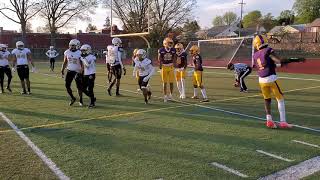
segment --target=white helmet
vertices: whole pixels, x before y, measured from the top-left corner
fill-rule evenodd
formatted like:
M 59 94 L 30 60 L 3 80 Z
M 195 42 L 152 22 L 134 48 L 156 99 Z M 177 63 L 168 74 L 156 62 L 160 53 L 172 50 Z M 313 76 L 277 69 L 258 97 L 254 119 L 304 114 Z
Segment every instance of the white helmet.
M 80 47 L 80 41 L 76 39 L 72 39 L 71 41 L 70 39 L 69 46 L 69 47 L 74 46 L 76 46 L 77 49 L 81 48 Z
M 17 41 L 16 44 L 16 48 L 23 48 L 24 47 L 24 43 L 21 41 Z
M 92 49 L 90 45 L 86 44 L 85 44 L 81 46 L 80 51 L 84 53 L 85 54 L 90 54 L 92 51 Z
M 54 46 L 50 46 L 50 50 L 53 50 L 54 48 Z
M 0 44 L 0 51 L 6 51 L 8 47 L 6 44 Z
M 145 59 L 147 55 L 147 52 L 143 49 L 139 49 L 136 54 L 137 56 L 140 55 L 141 55 L 142 58 Z
M 112 44 L 116 46 L 120 46 L 122 43 L 121 39 L 116 37 L 117 38 L 113 38 L 112 40 Z

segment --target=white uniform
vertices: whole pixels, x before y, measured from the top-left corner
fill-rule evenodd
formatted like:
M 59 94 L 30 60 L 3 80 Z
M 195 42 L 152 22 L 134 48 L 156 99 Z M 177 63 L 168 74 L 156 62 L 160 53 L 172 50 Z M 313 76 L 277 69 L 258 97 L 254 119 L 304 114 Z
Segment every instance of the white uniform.
M 81 57 L 81 61 L 83 62 L 84 66 L 84 75 L 91 75 L 96 73 L 96 63 L 95 65 L 96 57 L 93 55 L 91 54 L 86 57 Z
M 6 52 L 0 51 L 0 66 L 4 67 L 9 65 L 8 56 L 9 58 L 10 52 L 8 51 L 4 51 Z
M 31 51 L 27 48 L 23 48 L 22 50 L 15 48 L 17 49 L 14 49 L 11 53 L 13 56 L 14 54 L 17 60 L 17 64 L 18 66 L 21 65 L 28 65 L 28 57 L 27 59 L 28 54 L 31 54 Z
M 107 63 L 109 63 L 111 66 L 115 66 L 120 64 L 121 66 L 122 67 L 123 67 L 122 62 L 121 51 L 119 47 L 118 46 L 110 45 L 107 48 L 106 64 Z
M 78 72 L 78 74 L 81 70 L 81 66 L 80 62 L 81 54 L 80 50 L 78 50 L 74 52 L 70 51 L 72 50 L 69 50 L 69 49 L 64 52 L 64 56 L 66 57 L 68 62 L 67 67 L 68 70 Z
M 141 77 L 142 77 L 150 75 L 152 72 L 153 74 L 154 67 L 152 65 L 152 61 L 150 59 L 146 58 L 143 61 L 139 61 L 137 58 L 133 61 L 135 62 L 135 66 L 134 71 L 138 70 L 140 78 Z
M 55 50 L 48 50 L 46 53 L 46 55 L 50 58 L 56 58 L 58 56 L 58 52 Z

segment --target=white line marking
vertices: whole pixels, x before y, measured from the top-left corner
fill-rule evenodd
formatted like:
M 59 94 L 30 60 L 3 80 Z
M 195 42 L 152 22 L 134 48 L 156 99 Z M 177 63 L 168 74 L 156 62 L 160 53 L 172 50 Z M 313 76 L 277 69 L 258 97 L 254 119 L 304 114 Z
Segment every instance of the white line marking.
M 317 148 L 320 148 L 320 146 L 318 145 L 313 144 L 302 141 L 296 140 L 291 140 L 294 142 L 298 143 L 309 146 Z
M 27 136 L 19 129 L 17 127 L 14 123 L 1 112 L 0 111 L 0 116 L 2 117 L 4 121 L 6 121 L 9 126 L 18 134 L 20 138 L 26 142 L 29 147 L 33 150 L 50 169 L 60 180 L 69 180 L 70 178 L 63 173 L 52 160 L 45 155 Z
M 238 171 L 228 167 L 224 165 L 220 164 L 216 162 L 213 162 L 209 164 L 216 167 L 217 167 L 231 173 L 244 178 L 248 178 L 249 176 L 242 173 Z
M 266 152 L 262 150 L 255 150 L 260 153 L 274 158 L 288 162 L 292 162 L 295 160 L 292 160 L 285 158 L 282 157 L 271 153 Z
M 318 156 L 300 163 L 294 166 L 292 166 L 288 168 L 275 173 L 267 176 L 265 177 L 259 178 L 259 180 L 276 180 L 274 179 L 281 180 L 288 180 L 288 179 L 292 180 L 301 179 L 309 176 L 315 173 L 320 171 L 320 156 Z

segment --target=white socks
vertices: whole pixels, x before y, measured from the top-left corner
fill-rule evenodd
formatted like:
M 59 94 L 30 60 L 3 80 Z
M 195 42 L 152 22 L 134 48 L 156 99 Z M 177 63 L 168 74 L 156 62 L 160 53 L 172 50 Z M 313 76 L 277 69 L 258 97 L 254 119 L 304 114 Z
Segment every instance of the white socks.
M 194 97 L 197 97 L 198 93 L 198 89 L 196 88 L 194 88 Z
M 181 79 L 181 94 L 184 98 L 186 96 L 185 93 L 185 80 L 183 79 Z
M 272 120 L 272 116 L 270 115 L 266 115 L 266 119 L 269 121 L 270 120 Z
M 278 102 L 278 109 L 280 116 L 280 122 L 286 122 L 286 118 L 285 105 L 283 98 L 282 100 L 277 100 Z
M 181 96 L 182 92 L 182 86 L 181 88 L 182 85 L 180 81 L 177 81 L 177 88 Z
M 203 89 L 201 89 L 201 92 L 204 99 L 207 99 L 206 91 L 203 87 Z

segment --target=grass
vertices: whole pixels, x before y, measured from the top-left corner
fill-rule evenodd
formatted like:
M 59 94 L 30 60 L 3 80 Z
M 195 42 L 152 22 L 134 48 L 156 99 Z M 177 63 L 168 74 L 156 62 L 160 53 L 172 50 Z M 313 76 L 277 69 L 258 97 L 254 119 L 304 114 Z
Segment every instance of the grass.
M 109 97 L 106 93 L 104 67 L 99 65 L 96 82 L 95 92 L 97 99 L 97 106 L 94 110 L 77 106 L 69 107 L 63 79 L 39 74 L 31 74 L 33 95 L 29 96 L 21 96 L 17 76 L 14 77 L 13 88 L 14 94 L 4 94 L 0 96 L 0 111 L 10 118 L 19 128 L 26 128 L 23 132 L 50 158 L 54 161 L 65 174 L 73 179 L 235 179 L 239 177 L 211 166 L 210 162 L 218 162 L 248 175 L 252 180 L 286 168 L 313 157 L 319 155 L 319 150 L 292 142 L 294 139 L 320 145 L 319 133 L 296 128 L 289 130 L 271 130 L 264 127 L 264 122 L 253 118 L 230 114 L 196 106 L 197 101 L 188 98 L 184 103 L 174 102 L 165 104 L 159 99 L 153 97 L 150 105 L 145 105 L 142 96 L 135 93 L 137 88 L 136 81 L 131 75 L 132 68 L 128 67 L 128 75 L 123 78 L 122 85 L 122 97 Z M 208 94 L 211 101 L 207 106 L 264 118 L 263 100 L 259 95 L 259 90 L 256 77 L 252 76 L 247 79 L 250 90 L 249 94 L 241 94 L 233 85 L 233 74 L 224 70 L 206 70 L 204 79 Z M 0 179 L 56 179 L 54 175 L 14 132 L 0 132 Z M 320 93 L 319 88 L 294 91 L 286 93 L 287 116 L 290 123 L 320 129 L 320 116 L 319 111 Z M 284 91 L 320 86 L 318 81 L 311 81 L 280 79 Z M 159 73 L 151 79 L 151 86 L 155 97 L 161 97 L 161 87 Z M 290 163 L 270 158 L 256 152 L 257 148 L 294 160 Z M 319 75 L 280 74 L 281 76 L 320 79 Z M 190 85 L 191 79 L 187 78 L 187 93 L 190 97 L 193 91 Z M 0 131 L 10 130 L 10 127 L 0 120 Z M 47 64 L 39 64 L 40 73 L 47 73 Z M 274 118 L 278 118 L 275 101 L 273 107 Z M 38 125 L 49 125 L 41 128 L 31 128 Z M 89 118 L 91 120 L 74 121 Z M 85 98 L 86 105 L 89 100 Z

